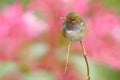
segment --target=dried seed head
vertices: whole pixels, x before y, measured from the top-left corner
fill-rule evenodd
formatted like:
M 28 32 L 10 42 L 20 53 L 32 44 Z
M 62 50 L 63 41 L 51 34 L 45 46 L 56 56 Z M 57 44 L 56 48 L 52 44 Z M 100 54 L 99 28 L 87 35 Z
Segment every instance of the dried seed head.
M 79 41 L 83 39 L 87 34 L 88 33 L 88 29 L 84 21 L 79 15 L 80 14 L 74 13 L 76 12 L 73 12 L 69 13 L 66 17 L 66 18 L 63 23 L 62 32 L 63 36 L 69 40 L 72 41 Z

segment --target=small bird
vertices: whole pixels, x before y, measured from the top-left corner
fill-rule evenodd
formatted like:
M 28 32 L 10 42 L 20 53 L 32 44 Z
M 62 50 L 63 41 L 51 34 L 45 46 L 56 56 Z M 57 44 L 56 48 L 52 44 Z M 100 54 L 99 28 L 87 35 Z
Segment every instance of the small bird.
M 88 28 L 86 24 L 82 18 L 81 19 L 80 15 L 75 12 L 72 12 L 68 14 L 64 20 L 63 24 L 62 25 L 62 34 L 65 38 L 69 40 L 70 42 L 68 46 L 67 55 L 66 63 L 64 73 L 66 73 L 67 69 L 67 67 L 69 59 L 69 54 L 71 43 L 71 42 L 75 41 L 73 42 L 78 41 L 80 41 L 80 43 L 82 47 L 83 52 L 83 56 L 85 60 L 87 69 L 87 78 L 85 79 L 90 80 L 90 77 L 89 66 L 86 54 L 86 51 L 84 46 L 82 42 L 83 38 L 85 38 L 88 33 Z
M 62 35 L 67 39 L 70 41 L 80 41 L 87 35 L 88 31 L 87 25 L 86 25 L 84 21 L 80 16 L 78 16 L 80 15 L 75 12 L 72 12 L 68 14 L 65 19 L 62 25 Z

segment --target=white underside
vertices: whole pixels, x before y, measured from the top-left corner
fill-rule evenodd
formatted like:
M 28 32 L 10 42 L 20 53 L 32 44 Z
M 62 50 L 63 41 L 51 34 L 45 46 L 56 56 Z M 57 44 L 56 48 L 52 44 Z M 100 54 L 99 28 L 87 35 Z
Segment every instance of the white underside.
M 78 31 L 66 30 L 66 38 L 71 41 L 79 41 L 83 39 L 85 35 L 84 32 L 80 32 L 78 29 Z

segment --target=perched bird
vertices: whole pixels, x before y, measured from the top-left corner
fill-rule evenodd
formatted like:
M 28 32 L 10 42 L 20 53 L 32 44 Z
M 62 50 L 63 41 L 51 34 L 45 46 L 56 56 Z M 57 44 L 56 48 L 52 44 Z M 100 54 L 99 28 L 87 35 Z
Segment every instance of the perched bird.
M 62 25 L 62 35 L 67 39 L 71 41 L 80 41 L 81 40 L 87 35 L 88 31 L 87 25 L 86 25 L 84 21 L 84 20 L 79 16 L 80 15 L 75 12 L 72 12 L 68 14 L 65 19 Z
M 62 33 L 64 37 L 70 41 L 69 46 L 68 44 L 67 56 L 65 68 L 64 73 L 66 73 L 67 69 L 67 67 L 69 59 L 69 54 L 71 43 L 71 42 L 76 41 L 80 41 L 80 43 L 82 47 L 83 52 L 83 56 L 85 60 L 87 69 L 87 78 L 85 79 L 90 80 L 90 77 L 89 66 L 86 54 L 86 51 L 84 46 L 82 42 L 82 39 L 86 36 L 88 32 L 88 28 L 86 24 L 83 19 L 79 16 L 80 15 L 74 12 L 72 12 L 68 14 L 64 20 L 62 27 Z

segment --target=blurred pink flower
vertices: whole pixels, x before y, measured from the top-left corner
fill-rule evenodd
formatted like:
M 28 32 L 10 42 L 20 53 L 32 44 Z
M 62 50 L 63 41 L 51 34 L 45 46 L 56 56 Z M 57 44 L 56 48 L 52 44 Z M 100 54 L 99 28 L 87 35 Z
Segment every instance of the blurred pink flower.
M 23 22 L 24 25 L 22 26 L 25 26 L 26 34 L 28 34 L 28 36 L 32 38 L 39 37 L 42 33 L 46 32 L 49 28 L 45 21 L 39 19 L 35 16 L 33 12 L 27 12 L 22 15 L 22 19 L 24 23 Z
M 21 5 L 16 3 L 11 6 L 7 7 L 1 11 L 0 16 L 0 60 L 7 59 L 16 59 L 17 53 L 19 53 L 19 48 L 24 45 L 25 42 L 31 41 L 37 38 L 42 35 L 42 33 L 46 32 L 48 29 L 48 35 L 47 37 L 50 48 L 48 54 L 42 58 L 44 60 L 39 61 L 38 64 L 39 69 L 45 69 L 49 70 L 54 73 L 55 77 L 56 76 L 57 80 L 82 80 L 80 76 L 76 75 L 74 66 L 68 65 L 68 71 L 65 76 L 63 73 L 64 71 L 64 64 L 66 63 L 60 62 L 56 59 L 56 55 L 57 49 L 59 46 L 59 42 L 62 37 L 60 36 L 61 34 L 60 29 L 62 25 L 62 20 L 60 20 L 60 17 L 64 17 L 70 12 L 74 11 L 80 14 L 82 18 L 83 17 L 86 18 L 86 21 L 88 25 L 89 31 L 89 33 L 87 37 L 84 42 L 87 50 L 88 56 L 96 61 L 100 62 L 103 64 L 107 64 L 116 69 L 120 69 L 120 35 L 119 37 L 120 31 L 120 16 L 117 15 L 116 12 L 112 11 L 112 10 L 107 8 L 103 8 L 101 4 L 95 3 L 90 4 L 90 0 L 35 0 L 30 2 L 28 9 L 26 10 L 25 11 Z M 43 19 L 38 19 L 34 12 L 39 12 Z M 35 69 L 37 66 L 32 64 Z M 9 80 L 9 75 L 8 78 Z
M 73 71 L 75 71 L 75 67 L 74 69 L 71 65 L 67 66 L 71 68 L 67 71 L 66 75 L 64 75 L 64 68 L 65 63 L 59 62 L 56 58 L 56 51 L 59 46 L 58 43 L 59 43 L 59 39 L 63 38 L 61 36 L 60 38 L 61 32 L 60 33 L 61 29 L 60 31 L 61 27 L 61 24 L 62 20 L 60 20 L 60 17 L 65 17 L 68 13 L 72 11 L 76 11 L 82 15 L 86 15 L 85 14 L 88 10 L 89 9 L 89 5 L 87 4 L 89 4 L 88 0 L 82 0 L 84 1 L 80 0 L 43 0 L 45 1 L 39 0 L 34 0 L 34 2 L 33 0 L 29 6 L 29 9 L 31 9 L 35 11 L 40 12 L 40 16 L 41 14 L 45 19 L 49 26 L 50 27 L 48 33 L 49 31 L 48 38 L 48 42 L 50 46 L 50 50 L 46 56 L 47 56 L 47 58 L 45 57 L 44 56 L 43 60 L 39 61 L 40 67 L 39 69 L 43 69 L 51 71 L 55 76 L 57 79 L 58 80 L 82 80 L 81 76 L 79 76 Z
M 58 41 L 59 41 L 61 24 L 62 21 L 59 20 L 60 17 L 64 17 L 67 14 L 72 11 L 78 12 L 81 16 L 85 18 L 89 28 L 89 33 L 86 39 L 85 38 L 85 43 L 88 53 L 88 54 L 90 57 L 91 58 L 102 63 L 108 64 L 112 67 L 116 69 L 120 69 L 120 50 L 118 49 L 120 46 L 120 39 L 119 35 L 120 27 L 120 18 L 116 13 L 115 11 L 111 11 L 113 10 L 108 8 L 103 8 L 101 3 L 94 2 L 90 4 L 90 0 L 53 0 L 46 0 L 42 1 L 40 0 L 36 0 L 31 3 L 29 7 L 29 8 L 34 9 L 34 10 L 39 10 L 47 20 L 48 25 L 49 23 L 50 29 L 50 35 L 49 33 L 50 38 L 49 38 L 51 46 L 52 47 L 51 50 L 52 56 L 55 52 L 53 51 L 56 49 Z M 51 36 L 53 37 L 51 40 Z M 37 9 L 36 9 L 36 5 L 37 6 Z
M 25 41 L 29 41 L 33 40 L 33 39 L 38 37 L 44 32 L 47 30 L 47 24 L 43 21 L 39 20 L 33 13 L 33 12 L 28 11 L 24 11 L 21 5 L 19 4 L 14 4 L 11 6 L 7 7 L 4 9 L 3 10 L 0 15 L 0 49 L 1 47 L 0 52 L 0 57 L 1 55 L 0 59 L 3 59 L 4 56 L 4 60 L 6 58 L 10 59 L 15 58 L 16 54 L 14 53 L 19 53 L 17 52 L 20 47 L 24 42 L 25 44 Z
M 60 33 L 61 29 L 60 31 L 61 27 L 61 24 L 62 20 L 60 20 L 60 17 L 65 17 L 68 13 L 72 11 L 76 11 L 82 15 L 86 15 L 84 14 L 88 11 L 89 7 L 89 0 L 43 0 L 45 1 L 39 0 L 35 0 L 30 3 L 32 4 L 29 4 L 29 9 L 36 10 L 34 11 L 40 12 L 40 14 L 44 17 L 50 28 L 49 29 L 49 36 L 48 40 L 52 48 L 51 47 L 51 51 L 52 49 L 55 50 L 58 45 L 58 42 L 60 38 L 61 32 Z M 51 37 L 52 35 L 52 39 Z
M 101 62 L 102 64 L 106 64 L 110 66 L 115 69 L 120 69 L 120 48 L 119 50 L 120 46 L 120 36 L 117 36 L 120 34 L 119 30 L 120 32 L 120 16 L 119 16 L 115 13 L 116 12 L 106 8 L 102 8 L 100 4 L 98 5 L 96 5 L 92 7 L 92 11 L 93 11 L 90 18 L 89 18 L 87 22 L 88 24 L 89 29 L 89 33 L 86 40 L 85 39 L 86 47 L 87 51 L 91 58 L 95 59 L 97 61 Z

